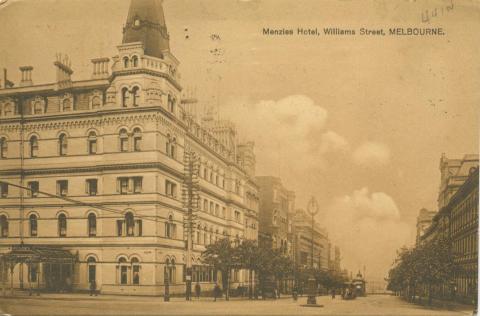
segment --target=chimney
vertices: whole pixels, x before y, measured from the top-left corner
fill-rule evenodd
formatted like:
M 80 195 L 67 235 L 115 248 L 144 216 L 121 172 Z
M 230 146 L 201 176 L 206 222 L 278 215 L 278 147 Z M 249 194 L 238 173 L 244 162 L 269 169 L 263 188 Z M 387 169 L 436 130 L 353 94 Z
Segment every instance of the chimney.
M 68 55 L 63 56 L 63 59 L 61 54 L 57 54 L 56 56 L 56 60 L 53 64 L 57 67 L 56 76 L 57 89 L 67 88 L 71 87 L 72 82 L 71 81 L 71 75 L 73 74 L 73 70 L 71 68 L 71 62 L 69 59 Z
M 23 87 L 32 86 L 33 84 L 32 77 L 32 73 L 33 67 L 31 66 L 23 66 L 19 68 L 21 72 L 21 79 L 20 86 Z
M 109 58 L 98 58 L 96 59 L 92 59 L 91 61 L 93 65 L 93 72 L 92 79 L 104 79 L 109 77 Z
M 6 89 L 11 88 L 14 86 L 13 82 L 9 81 L 7 75 L 7 68 L 6 70 L 5 67 L 1 73 L 0 82 L 0 89 Z

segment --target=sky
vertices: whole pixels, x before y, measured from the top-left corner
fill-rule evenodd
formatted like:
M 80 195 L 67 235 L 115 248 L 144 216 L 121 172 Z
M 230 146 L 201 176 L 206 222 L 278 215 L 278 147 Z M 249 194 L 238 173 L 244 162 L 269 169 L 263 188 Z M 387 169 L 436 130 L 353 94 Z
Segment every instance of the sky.
M 341 248 L 343 267 L 355 272 L 366 268 L 367 277 L 381 279 L 386 275 L 398 248 L 414 243 L 416 216 L 422 207 L 435 210 L 440 181 L 439 160 L 442 153 L 451 158 L 459 158 L 468 153 L 478 153 L 479 145 L 478 131 L 480 70 L 478 60 L 480 49 L 480 13 L 478 1 L 412 1 L 214 0 L 164 0 L 164 6 L 172 53 L 181 61 L 182 86 L 199 99 L 201 108 L 212 108 L 217 116 L 235 121 L 241 140 L 254 140 L 256 145 L 257 175 L 280 176 L 285 187 L 296 192 L 296 208 L 304 208 L 311 195 L 319 201 L 320 210 L 316 220 L 328 230 L 330 239 Z M 0 8 L 0 20 L 5 27 L 0 34 L 0 67 L 7 68 L 11 79 L 18 83 L 20 75 L 18 66 L 32 65 L 34 83 L 53 82 L 55 77 L 53 62 L 57 52 L 69 54 L 76 80 L 89 79 L 92 71 L 91 58 L 116 56 L 128 10 L 129 0 L 10 0 Z M 405 27 L 442 27 L 447 35 L 432 37 L 383 36 L 264 36 L 261 29 L 266 28 L 343 28 L 347 29 Z M 424 24 L 422 17 L 428 11 L 430 20 Z M 219 55 L 211 54 L 214 49 L 223 52 Z

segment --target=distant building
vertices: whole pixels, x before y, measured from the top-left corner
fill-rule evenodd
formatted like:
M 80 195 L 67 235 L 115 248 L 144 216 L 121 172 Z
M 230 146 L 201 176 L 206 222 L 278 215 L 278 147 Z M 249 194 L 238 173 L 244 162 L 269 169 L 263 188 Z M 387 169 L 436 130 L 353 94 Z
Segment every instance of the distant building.
M 297 209 L 294 216 L 295 237 L 294 241 L 295 247 L 295 261 L 298 268 L 303 269 L 310 267 L 312 263 L 312 216 L 302 209 Z M 316 222 L 313 228 L 313 267 L 325 270 L 329 270 L 329 244 L 330 244 L 326 230 L 322 228 Z
M 295 203 L 295 194 L 284 187 L 280 178 L 269 176 L 257 176 L 256 181 L 259 188 L 259 228 L 258 232 L 260 241 L 267 243 L 273 248 L 280 249 L 287 255 L 293 256 L 291 241 L 289 239 L 289 228 L 291 231 L 291 225 L 289 225 L 289 213 L 292 213 Z
M 416 229 L 417 229 L 416 237 L 416 241 L 417 245 L 419 243 L 421 238 L 430 225 L 431 225 L 433 217 L 436 215 L 436 212 L 427 210 L 428 209 L 422 208 L 419 212 L 417 219 Z

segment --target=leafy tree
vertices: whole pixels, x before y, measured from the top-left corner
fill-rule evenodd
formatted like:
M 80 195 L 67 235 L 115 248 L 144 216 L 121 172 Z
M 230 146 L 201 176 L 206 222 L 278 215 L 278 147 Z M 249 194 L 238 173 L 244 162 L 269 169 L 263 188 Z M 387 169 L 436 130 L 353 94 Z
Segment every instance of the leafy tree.
M 232 269 L 238 267 L 238 263 L 237 252 L 228 238 L 224 238 L 216 241 L 215 243 L 206 246 L 206 250 L 202 254 L 201 260 L 206 264 L 214 267 L 214 269 L 220 271 L 222 276 L 223 284 L 225 290 L 226 296 L 226 300 L 229 300 L 230 292 L 229 294 L 230 282 L 230 273 Z

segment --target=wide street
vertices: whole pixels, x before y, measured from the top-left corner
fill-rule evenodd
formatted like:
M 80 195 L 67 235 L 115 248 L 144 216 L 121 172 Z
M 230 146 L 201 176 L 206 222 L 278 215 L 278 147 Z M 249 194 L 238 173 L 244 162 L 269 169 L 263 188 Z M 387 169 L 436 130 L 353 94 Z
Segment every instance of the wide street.
M 345 301 L 337 298 L 333 300 L 329 297 L 325 296 L 317 298 L 317 302 L 325 306 L 320 308 L 306 307 L 300 305 L 306 303 L 306 297 L 302 297 L 295 303 L 290 297 L 274 301 L 270 300 L 264 301 L 232 300 L 228 302 L 223 300 L 215 302 L 210 299 L 204 298 L 199 301 L 186 302 L 178 298 L 174 298 L 169 302 L 163 302 L 163 298 L 104 296 L 92 297 L 76 294 L 74 295 L 45 295 L 41 297 L 0 298 L 0 307 L 3 313 L 14 315 L 393 315 L 472 315 L 471 309 L 457 306 L 454 310 L 434 309 L 409 304 L 396 297 L 384 295 L 374 295 L 349 301 Z

